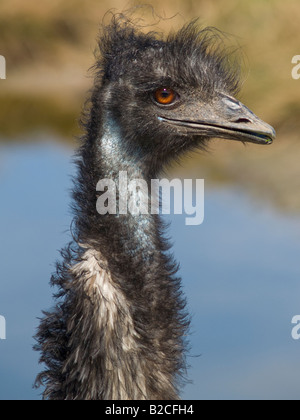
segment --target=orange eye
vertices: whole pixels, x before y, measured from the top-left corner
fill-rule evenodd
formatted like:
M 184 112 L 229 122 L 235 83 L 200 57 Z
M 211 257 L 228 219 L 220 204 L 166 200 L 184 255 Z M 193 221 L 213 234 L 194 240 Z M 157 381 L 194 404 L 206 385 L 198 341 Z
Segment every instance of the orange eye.
M 157 89 L 154 93 L 154 97 L 157 103 L 164 105 L 168 105 L 172 103 L 176 98 L 176 94 L 173 89 L 167 88 L 159 88 L 161 89 Z

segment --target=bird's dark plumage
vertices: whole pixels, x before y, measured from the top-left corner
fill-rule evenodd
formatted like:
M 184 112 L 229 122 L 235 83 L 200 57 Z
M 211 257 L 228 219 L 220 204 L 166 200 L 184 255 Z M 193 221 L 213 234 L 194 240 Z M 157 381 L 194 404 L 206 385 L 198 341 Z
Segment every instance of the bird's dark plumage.
M 195 21 L 163 39 L 156 32 L 142 33 L 124 17 L 113 16 L 109 25 L 103 27 L 99 41 L 100 54 L 95 66 L 95 83 L 84 119 L 85 136 L 77 155 L 78 176 L 74 181 L 73 201 L 74 219 L 73 229 L 74 240 L 62 253 L 62 262 L 57 264 L 57 271 L 50 282 L 58 288 L 55 308 L 45 313 L 36 336 L 38 343 L 36 347 L 42 353 L 41 360 L 47 367 L 37 378 L 37 382 L 45 385 L 44 398 L 52 399 L 178 399 L 180 380 L 185 371 L 186 338 L 189 322 L 177 272 L 177 265 L 169 252 L 169 246 L 163 235 L 164 227 L 158 215 L 146 214 L 100 214 L 97 210 L 97 184 L 100 179 L 111 179 L 118 185 L 120 171 L 126 172 L 128 179 L 143 179 L 149 186 L 152 179 L 158 178 L 161 171 L 168 162 L 179 157 L 187 150 L 203 146 L 210 137 L 219 137 L 268 144 L 274 136 L 274 130 L 262 121 L 232 96 L 238 91 L 238 70 L 229 66 L 226 53 L 216 41 L 219 36 L 213 29 L 200 30 Z

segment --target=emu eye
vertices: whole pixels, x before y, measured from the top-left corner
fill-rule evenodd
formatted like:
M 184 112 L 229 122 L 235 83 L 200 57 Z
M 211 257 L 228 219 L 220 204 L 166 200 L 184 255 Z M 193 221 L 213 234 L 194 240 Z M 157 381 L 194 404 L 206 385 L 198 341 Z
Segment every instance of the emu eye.
M 177 95 L 173 89 L 169 88 L 159 88 L 161 89 L 157 89 L 154 93 L 154 98 L 157 103 L 163 105 L 167 105 L 172 104 L 175 100 L 177 96 Z

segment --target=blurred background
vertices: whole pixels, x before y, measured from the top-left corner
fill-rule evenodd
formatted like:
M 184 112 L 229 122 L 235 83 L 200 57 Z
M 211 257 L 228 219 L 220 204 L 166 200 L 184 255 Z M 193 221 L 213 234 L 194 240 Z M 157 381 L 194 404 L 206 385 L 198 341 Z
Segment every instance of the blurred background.
M 242 76 L 243 84 L 239 99 L 277 130 L 277 138 L 272 146 L 243 145 L 237 142 L 213 140 L 207 153 L 196 153 L 169 170 L 170 177 L 205 178 L 205 220 L 201 226 L 185 226 L 184 215 L 166 217 L 172 222 L 168 233 L 172 237 L 174 253 L 181 266 L 182 284 L 192 318 L 187 375 L 190 381 L 182 391 L 182 398 L 199 399 L 298 399 L 300 395 L 300 342 L 291 339 L 292 317 L 300 313 L 300 269 L 299 265 L 300 225 L 300 80 L 292 79 L 292 57 L 300 54 L 300 5 L 298 0 L 254 0 L 250 2 L 239 0 L 147 0 L 158 15 L 165 19 L 158 21 L 149 8 L 139 11 L 146 23 L 156 22 L 156 27 L 163 32 L 177 29 L 192 18 L 199 17 L 202 26 L 214 26 L 228 34 L 231 45 L 239 46 L 243 70 Z M 39 399 L 41 391 L 32 388 L 35 376 L 41 368 L 38 364 L 39 355 L 32 350 L 33 338 L 41 311 L 53 305 L 49 280 L 61 247 L 70 240 L 69 228 L 72 216 L 69 210 L 71 177 L 74 173 L 72 158 L 80 131 L 78 120 L 93 80 L 88 70 L 93 64 L 99 24 L 107 10 L 123 11 L 140 3 L 117 0 L 46 0 L 42 2 L 15 0 L 8 2 L 0 0 L 0 54 L 6 58 L 6 80 L 0 80 L 0 314 L 6 318 L 6 340 L 0 340 L 0 399 Z

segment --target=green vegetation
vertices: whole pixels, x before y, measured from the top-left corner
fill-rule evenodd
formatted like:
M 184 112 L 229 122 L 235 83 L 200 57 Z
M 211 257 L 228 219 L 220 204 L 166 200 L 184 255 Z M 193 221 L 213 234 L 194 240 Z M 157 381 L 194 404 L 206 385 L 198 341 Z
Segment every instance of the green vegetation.
M 60 0 L 38 3 L 33 0 L 12 0 L 8 2 L 0 2 L 0 54 L 5 56 L 7 63 L 7 80 L 0 85 L 0 100 L 2 105 L 5 99 L 21 109 L 17 112 L 19 119 L 17 125 L 10 119 L 5 111 L 0 113 L 0 126 L 1 134 L 17 134 L 17 128 L 20 134 L 31 127 L 27 120 L 31 108 L 22 113 L 23 107 L 27 108 L 26 100 L 37 102 L 37 96 L 41 94 L 40 105 L 33 115 L 38 120 L 40 110 L 42 120 L 63 135 L 69 135 L 70 131 L 64 129 L 74 124 L 74 113 L 80 111 L 81 104 L 73 108 L 73 112 L 54 113 L 57 117 L 53 116 L 46 119 L 42 116 L 53 103 L 54 94 L 62 110 L 71 97 L 81 98 L 87 86 L 80 79 L 73 87 L 65 83 L 70 66 L 79 67 L 83 77 L 91 63 L 98 26 L 108 9 L 124 10 L 125 1 L 88 1 L 78 0 L 66 1 Z M 171 27 L 175 29 L 192 17 L 199 16 L 201 23 L 218 27 L 224 32 L 232 35 L 230 41 L 241 46 L 240 51 L 244 60 L 244 74 L 243 99 L 273 124 L 281 121 L 283 116 L 287 116 L 300 128 L 298 103 L 299 99 L 300 83 L 291 78 L 291 58 L 299 52 L 299 44 L 298 23 L 300 19 L 300 8 L 298 0 L 288 0 L 284 3 L 279 0 L 270 0 L 246 2 L 242 0 L 227 0 L 226 5 L 220 0 L 182 0 L 161 2 L 152 0 L 150 3 L 159 15 L 169 17 L 179 14 L 171 19 L 163 20 L 157 25 L 160 29 L 168 31 Z M 155 20 L 149 7 L 141 13 L 146 22 Z M 20 86 L 23 99 L 16 102 L 15 85 Z M 51 72 L 56 72 L 56 86 L 53 90 L 53 76 Z M 43 81 L 43 89 L 36 89 L 36 84 Z M 70 120 L 62 124 L 62 117 Z M 14 124 L 14 129 L 9 128 L 10 124 Z M 47 89 L 49 94 L 49 105 L 47 97 Z M 60 74 L 65 76 L 59 81 Z M 12 95 L 11 101 L 7 98 Z
M 21 134 L 27 134 L 39 132 L 46 130 L 54 132 L 52 133 L 63 135 L 67 141 L 72 141 L 73 137 L 79 134 L 79 126 L 78 121 L 79 117 L 77 107 L 64 107 L 57 98 L 48 96 L 40 96 L 14 95 L 2 95 L 0 99 L 1 117 L 2 121 L 9 121 L 9 124 L 1 124 L 1 137 L 13 139 L 17 137 Z

